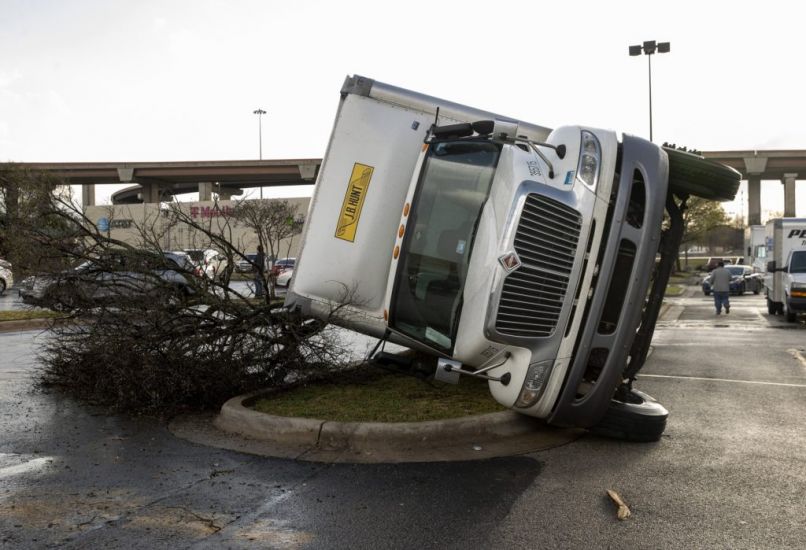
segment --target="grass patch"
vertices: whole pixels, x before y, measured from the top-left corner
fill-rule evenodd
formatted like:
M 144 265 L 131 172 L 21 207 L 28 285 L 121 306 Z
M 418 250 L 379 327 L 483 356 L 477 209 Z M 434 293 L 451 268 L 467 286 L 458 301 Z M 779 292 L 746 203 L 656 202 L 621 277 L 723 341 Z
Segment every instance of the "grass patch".
M 685 290 L 683 286 L 672 284 L 666 286 L 667 287 L 665 295 L 673 297 L 682 295 Z
M 274 415 L 311 418 L 347 422 L 407 422 L 437 420 L 505 411 L 490 395 L 486 381 L 463 377 L 458 385 L 427 382 L 410 376 L 372 372 L 359 380 L 325 383 L 296 388 L 285 392 L 261 398 L 252 405 L 254 410 Z
M 64 315 L 57 312 L 46 310 L 12 310 L 10 311 L 0 311 L 0 322 L 5 321 L 32 320 L 30 319 L 47 319 L 60 317 Z

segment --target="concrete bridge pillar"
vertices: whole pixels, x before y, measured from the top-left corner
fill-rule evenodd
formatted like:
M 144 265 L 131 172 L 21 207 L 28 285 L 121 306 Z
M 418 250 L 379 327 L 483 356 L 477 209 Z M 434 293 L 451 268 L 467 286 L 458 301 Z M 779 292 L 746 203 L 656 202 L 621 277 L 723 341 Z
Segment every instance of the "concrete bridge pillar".
M 141 193 L 141 198 L 144 203 L 148 204 L 159 203 L 162 199 L 160 186 L 156 183 L 145 183 L 141 183 L 142 190 Z
M 748 186 L 748 225 L 757 225 L 761 224 L 761 176 L 766 169 L 768 157 L 762 157 L 754 156 L 744 158 L 745 172 L 747 176 Z
M 214 182 L 199 182 L 198 186 L 199 192 L 199 201 L 212 201 L 212 195 L 214 187 Z
M 796 196 L 795 194 L 797 173 L 785 173 L 782 178 L 782 182 L 784 185 L 784 217 L 796 217 Z
M 761 225 L 761 209 L 760 198 L 761 180 L 760 176 L 755 175 L 753 176 L 748 176 L 748 225 Z
M 95 205 L 95 184 L 82 184 L 82 205 L 84 208 Z

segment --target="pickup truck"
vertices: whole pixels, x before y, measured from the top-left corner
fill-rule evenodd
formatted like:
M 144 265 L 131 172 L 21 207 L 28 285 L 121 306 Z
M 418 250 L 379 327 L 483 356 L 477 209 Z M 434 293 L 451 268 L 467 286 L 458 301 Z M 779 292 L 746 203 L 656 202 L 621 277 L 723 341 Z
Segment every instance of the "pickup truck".
M 639 137 L 580 125 L 550 129 L 356 76 L 345 79 L 330 141 L 319 173 L 286 306 L 304 314 L 326 317 L 337 311 L 337 321 L 349 328 L 439 357 L 435 378 L 455 382 L 460 375 L 487 378 L 492 396 L 503 405 L 556 425 L 590 428 L 603 434 L 634 440 L 656 440 L 664 430 L 668 412 L 654 400 L 631 386 L 645 359 L 682 230 L 682 212 L 689 194 L 724 200 L 732 200 L 739 183 L 739 172 L 686 152 L 661 147 Z M 670 225 L 664 230 L 664 212 L 669 213 Z

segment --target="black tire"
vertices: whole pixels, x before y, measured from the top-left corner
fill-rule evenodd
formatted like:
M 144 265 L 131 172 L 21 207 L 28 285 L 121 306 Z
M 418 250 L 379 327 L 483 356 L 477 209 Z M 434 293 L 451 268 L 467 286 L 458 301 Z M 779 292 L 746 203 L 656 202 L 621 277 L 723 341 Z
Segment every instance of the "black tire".
M 615 398 L 611 401 L 609 408 L 600 422 L 590 429 L 591 433 L 610 438 L 636 442 L 649 442 L 658 441 L 665 429 L 669 412 L 650 396 L 637 390 L 632 390 L 628 401 L 622 401 Z
M 776 307 L 774 302 L 767 296 L 766 299 L 767 306 L 767 310 L 769 315 L 775 315 L 776 313 Z
M 788 305 L 788 300 L 784 300 L 786 301 L 782 304 L 783 308 L 783 314 L 787 322 L 794 323 L 797 319 L 796 313 L 791 310 Z
M 734 169 L 717 162 L 706 159 L 698 155 L 670 148 L 664 147 L 669 159 L 669 190 L 677 195 L 686 194 L 700 197 L 711 200 L 725 201 L 734 200 L 741 180 L 741 174 Z
M 760 284 L 756 283 L 753 289 L 753 294 L 756 295 L 760 294 L 761 288 Z
M 706 296 L 710 296 L 711 294 L 712 293 L 708 291 L 704 291 L 704 295 Z
M 0 279 L 0 295 L 2 295 L 5 291 L 7 287 L 7 284 L 5 280 L 4 279 Z

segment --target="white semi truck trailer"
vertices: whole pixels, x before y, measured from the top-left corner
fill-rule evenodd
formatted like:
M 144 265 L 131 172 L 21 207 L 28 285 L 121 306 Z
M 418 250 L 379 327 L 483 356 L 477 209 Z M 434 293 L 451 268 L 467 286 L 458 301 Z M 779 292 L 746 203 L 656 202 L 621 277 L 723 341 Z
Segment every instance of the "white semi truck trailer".
M 336 321 L 349 328 L 440 357 L 436 378 L 446 380 L 463 375 L 487 378 L 492 396 L 503 405 L 557 425 L 592 428 L 603 434 L 635 440 L 656 440 L 665 428 L 667 410 L 631 385 L 645 359 L 682 230 L 682 211 L 689 193 L 728 201 L 734 197 L 740 177 L 736 171 L 691 154 L 662 148 L 638 137 L 578 125 L 549 129 L 356 76 L 345 80 L 330 142 L 319 173 L 286 306 L 307 315 L 330 317 L 337 310 Z M 665 209 L 672 222 L 662 230 Z
M 767 221 L 766 226 L 766 270 L 764 281 L 767 304 L 769 314 L 783 314 L 788 322 L 795 322 L 798 314 L 806 314 L 806 218 L 780 218 Z

